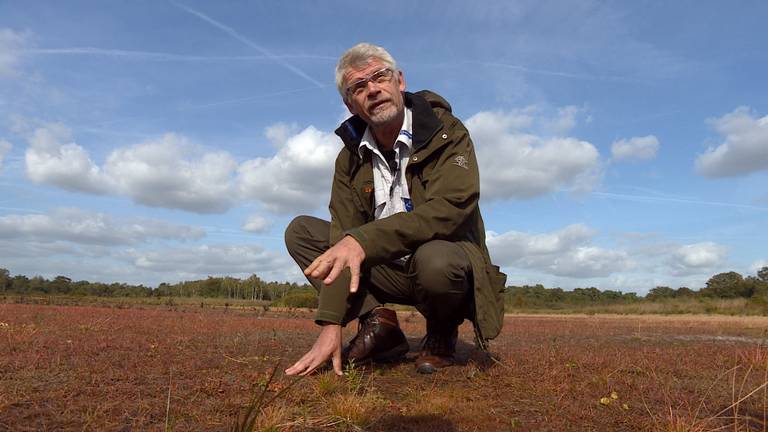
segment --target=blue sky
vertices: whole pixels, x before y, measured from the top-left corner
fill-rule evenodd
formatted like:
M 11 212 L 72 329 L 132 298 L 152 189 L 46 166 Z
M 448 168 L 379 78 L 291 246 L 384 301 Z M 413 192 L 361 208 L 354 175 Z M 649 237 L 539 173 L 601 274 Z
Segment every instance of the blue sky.
M 733 270 L 747 276 L 768 263 L 768 107 L 766 42 L 768 5 L 760 1 L 596 2 L 586 1 L 392 2 L 34 1 L 0 1 L 0 266 L 17 274 L 150 284 L 224 275 L 298 281 L 303 277 L 284 251 L 281 232 L 294 215 L 307 213 L 325 217 L 333 160 L 341 145 L 332 131 L 348 114 L 335 89 L 332 72 L 339 54 L 358 42 L 372 42 L 388 48 L 404 72 L 408 90 L 430 89 L 444 96 L 472 133 L 481 169 L 481 201 L 492 256 L 509 275 L 508 284 L 542 283 L 567 289 L 590 286 L 643 293 L 658 285 L 699 289 L 713 273 Z

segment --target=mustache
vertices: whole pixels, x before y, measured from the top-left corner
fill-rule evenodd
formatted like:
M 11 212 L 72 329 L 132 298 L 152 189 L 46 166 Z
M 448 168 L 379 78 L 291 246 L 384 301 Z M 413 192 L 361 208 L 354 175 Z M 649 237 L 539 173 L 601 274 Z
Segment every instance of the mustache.
M 371 109 L 388 102 L 392 102 L 391 98 L 383 98 L 370 102 L 367 104 L 367 108 Z

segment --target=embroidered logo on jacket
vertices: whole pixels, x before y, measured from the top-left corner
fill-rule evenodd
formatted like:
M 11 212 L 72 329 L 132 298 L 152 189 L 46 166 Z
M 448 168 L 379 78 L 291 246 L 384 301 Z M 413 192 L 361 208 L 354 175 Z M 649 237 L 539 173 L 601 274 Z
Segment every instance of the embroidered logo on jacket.
M 468 164 L 469 162 L 467 158 L 462 155 L 458 155 L 454 160 L 453 164 L 468 170 Z

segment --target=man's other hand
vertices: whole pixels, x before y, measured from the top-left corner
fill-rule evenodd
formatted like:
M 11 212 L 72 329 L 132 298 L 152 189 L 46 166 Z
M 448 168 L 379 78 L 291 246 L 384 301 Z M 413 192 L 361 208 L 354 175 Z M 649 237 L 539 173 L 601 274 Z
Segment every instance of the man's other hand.
M 317 279 L 323 279 L 323 283 L 326 285 L 333 283 L 343 270 L 348 267 L 350 269 L 351 277 L 349 291 L 354 294 L 358 289 L 360 276 L 361 265 L 365 257 L 365 252 L 358 242 L 352 236 L 345 236 L 342 240 L 314 260 L 304 271 L 304 275 Z
M 329 357 L 332 358 L 333 370 L 339 376 L 343 375 L 341 363 L 341 326 L 337 324 L 325 324 L 322 329 L 321 332 L 310 351 L 308 352 L 292 366 L 284 371 L 288 375 L 305 375 L 309 374 L 328 360 Z

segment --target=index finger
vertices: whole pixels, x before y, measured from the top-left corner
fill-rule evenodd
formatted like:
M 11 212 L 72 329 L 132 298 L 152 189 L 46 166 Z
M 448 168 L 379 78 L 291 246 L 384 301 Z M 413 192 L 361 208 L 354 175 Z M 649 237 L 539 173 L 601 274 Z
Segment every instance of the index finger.
M 358 289 L 359 285 L 360 273 L 360 263 L 352 262 L 349 266 L 351 276 L 349 289 L 351 293 L 356 293 Z

